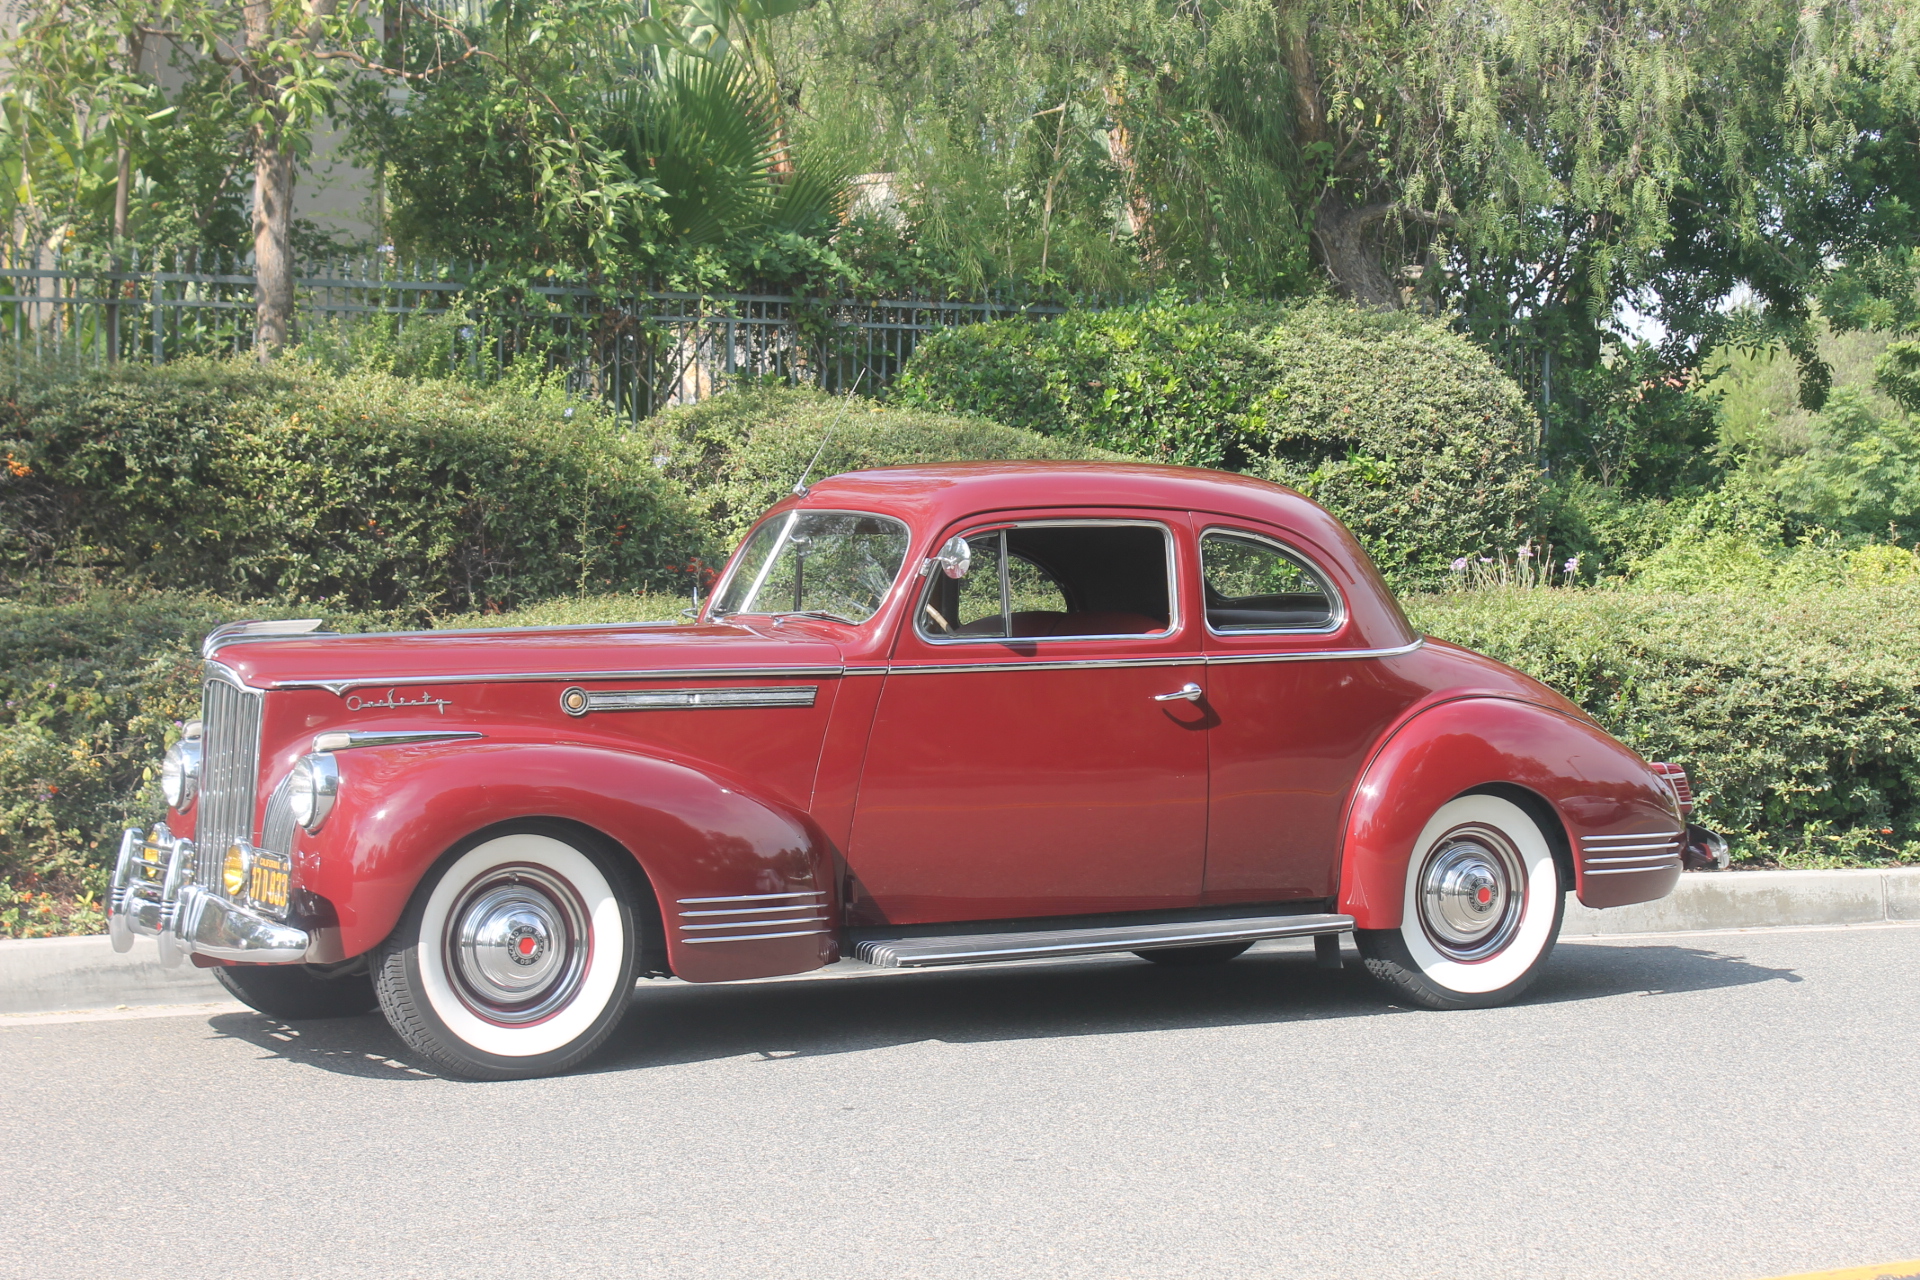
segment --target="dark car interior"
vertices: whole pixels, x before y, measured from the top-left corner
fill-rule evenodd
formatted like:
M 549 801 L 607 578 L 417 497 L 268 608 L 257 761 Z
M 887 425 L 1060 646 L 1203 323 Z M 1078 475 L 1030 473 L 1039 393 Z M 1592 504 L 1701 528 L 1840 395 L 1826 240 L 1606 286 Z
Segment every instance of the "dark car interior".
M 965 578 L 955 580 L 937 572 L 921 615 L 922 631 L 932 638 L 1042 638 L 1150 634 L 1167 630 L 1171 620 L 1167 533 L 1154 525 L 1060 525 L 1007 528 L 968 539 L 974 557 Z
M 1334 623 L 1336 598 L 1319 574 L 1301 560 L 1264 539 L 1212 529 L 1202 539 L 1203 584 L 1208 626 L 1216 632 L 1324 629 Z

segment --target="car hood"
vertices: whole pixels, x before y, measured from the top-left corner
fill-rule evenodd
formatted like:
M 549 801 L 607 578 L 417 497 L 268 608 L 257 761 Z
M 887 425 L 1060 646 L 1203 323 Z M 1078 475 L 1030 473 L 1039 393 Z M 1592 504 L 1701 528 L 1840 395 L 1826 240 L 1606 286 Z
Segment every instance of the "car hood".
M 807 634 L 769 635 L 734 625 L 682 625 L 510 629 L 359 635 L 237 638 L 220 647 L 213 659 L 255 688 L 324 687 L 337 691 L 371 685 L 474 683 L 513 679 L 587 680 L 649 674 L 837 673 L 842 661 L 838 646 Z

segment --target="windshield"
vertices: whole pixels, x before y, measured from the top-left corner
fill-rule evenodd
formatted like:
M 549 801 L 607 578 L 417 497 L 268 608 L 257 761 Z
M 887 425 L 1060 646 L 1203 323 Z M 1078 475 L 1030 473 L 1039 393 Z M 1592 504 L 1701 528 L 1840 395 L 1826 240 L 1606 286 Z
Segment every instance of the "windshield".
M 736 613 L 820 613 L 851 623 L 863 622 L 876 611 L 899 572 L 909 546 L 909 530 L 899 521 L 866 513 L 802 510 L 762 523 L 749 538 L 733 574 L 712 610 L 714 618 Z

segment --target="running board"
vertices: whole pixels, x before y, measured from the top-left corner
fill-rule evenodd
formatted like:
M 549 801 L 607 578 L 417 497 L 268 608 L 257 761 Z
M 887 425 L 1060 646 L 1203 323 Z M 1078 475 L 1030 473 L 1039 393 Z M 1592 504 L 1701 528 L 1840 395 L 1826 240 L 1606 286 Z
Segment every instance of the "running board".
M 855 958 L 879 967 L 928 967 L 1083 955 L 1345 933 L 1354 929 L 1353 917 L 1339 914 L 1294 915 L 1010 933 L 987 933 L 950 936 L 865 940 L 855 946 Z

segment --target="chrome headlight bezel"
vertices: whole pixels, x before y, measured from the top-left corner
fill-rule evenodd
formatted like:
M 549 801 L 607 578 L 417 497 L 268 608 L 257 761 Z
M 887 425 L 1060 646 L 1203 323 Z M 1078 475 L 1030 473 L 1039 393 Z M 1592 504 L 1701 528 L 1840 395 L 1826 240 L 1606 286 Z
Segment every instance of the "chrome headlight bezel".
M 334 806 L 339 790 L 339 773 L 336 759 L 331 753 L 317 752 L 303 757 L 296 762 L 289 777 L 287 798 L 294 821 L 311 835 L 319 830 Z
M 179 740 L 165 753 L 160 770 L 160 786 L 167 804 L 178 813 L 190 809 L 198 793 L 203 755 L 201 740 L 197 737 Z

